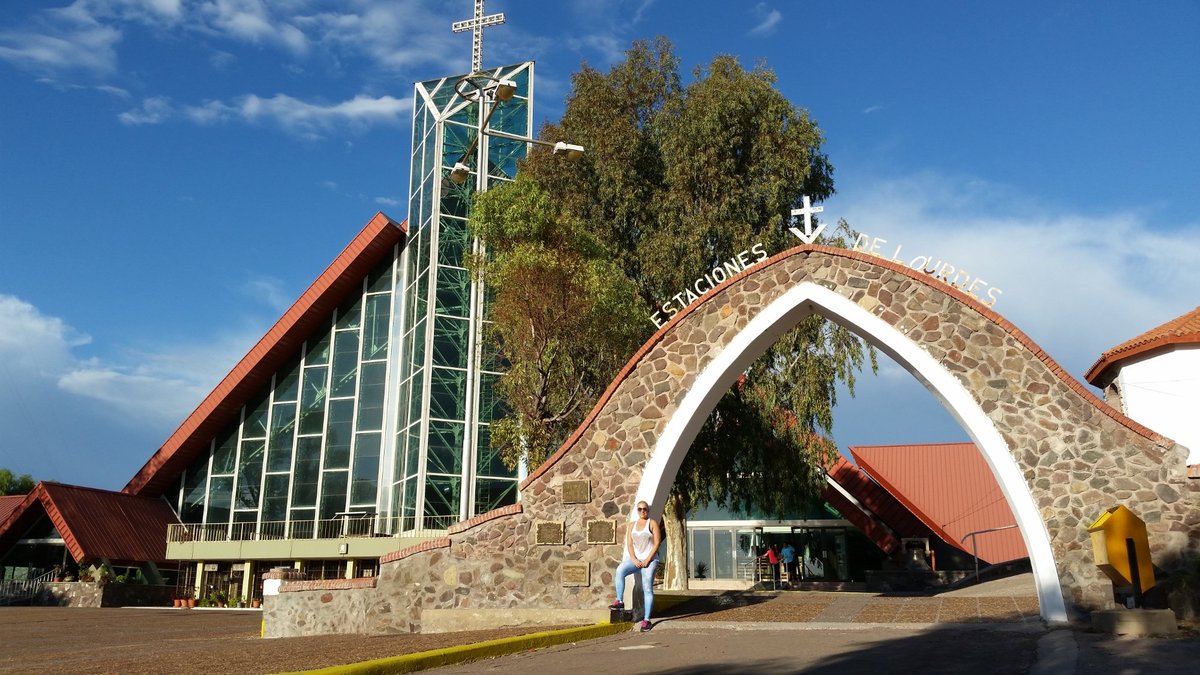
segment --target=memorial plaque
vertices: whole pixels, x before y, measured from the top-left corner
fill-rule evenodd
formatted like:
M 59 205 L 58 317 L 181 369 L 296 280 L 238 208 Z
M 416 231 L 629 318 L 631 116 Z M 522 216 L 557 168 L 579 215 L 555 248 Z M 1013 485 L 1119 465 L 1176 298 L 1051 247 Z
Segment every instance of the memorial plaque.
M 574 504 L 587 503 L 591 501 L 590 494 L 590 482 L 587 480 L 564 480 L 562 483 L 562 500 L 564 504 Z
M 585 562 L 564 562 L 561 567 L 561 580 L 562 586 L 567 587 L 590 586 L 590 565 Z
M 562 545 L 564 542 L 564 526 L 562 522 L 546 521 L 536 522 L 535 539 L 535 544 L 540 545 Z
M 587 522 L 587 544 L 615 544 L 615 522 L 611 520 L 592 520 Z

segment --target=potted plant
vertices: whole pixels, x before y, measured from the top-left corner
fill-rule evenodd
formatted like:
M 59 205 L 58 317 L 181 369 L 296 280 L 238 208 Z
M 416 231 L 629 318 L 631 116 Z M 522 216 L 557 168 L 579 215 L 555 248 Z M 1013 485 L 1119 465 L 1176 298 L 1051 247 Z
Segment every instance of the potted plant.
M 256 609 L 261 608 L 261 599 L 256 597 L 251 599 L 250 604 L 251 608 Z
M 188 594 L 185 600 L 186 607 L 190 609 L 197 607 L 197 600 L 192 594 Z

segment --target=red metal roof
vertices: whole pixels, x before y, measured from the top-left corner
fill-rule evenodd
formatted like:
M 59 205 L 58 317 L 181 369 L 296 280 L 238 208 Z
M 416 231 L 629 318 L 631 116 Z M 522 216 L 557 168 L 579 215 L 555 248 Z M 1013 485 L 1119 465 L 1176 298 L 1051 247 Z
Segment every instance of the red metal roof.
M 8 517 L 25 499 L 27 495 L 14 495 L 12 496 L 0 496 L 0 523 L 3 523 Z
M 380 211 L 374 217 L 264 336 L 201 403 L 122 490 L 129 494 L 158 496 L 167 490 L 196 456 L 207 449 L 209 440 L 237 417 L 242 406 L 270 381 L 271 376 L 301 349 L 303 342 L 324 322 L 328 322 L 332 313 L 344 298 L 407 234 L 407 220 L 398 224 Z
M 894 531 L 867 506 L 868 500 L 878 504 L 883 501 L 895 502 L 887 493 L 873 483 L 856 467 L 843 457 L 839 457 L 838 462 L 827 471 L 827 476 L 836 483 L 858 503 L 851 500 L 840 490 L 828 485 L 823 489 L 821 497 L 835 508 L 861 532 L 870 539 L 884 552 L 890 555 L 898 550 L 901 543 L 894 535 Z M 871 513 L 864 513 L 863 508 L 868 508 Z
M 996 480 L 979 450 L 971 443 L 880 446 L 858 446 L 849 448 L 859 467 L 900 502 L 935 534 L 949 544 L 971 553 L 970 539 L 964 545 L 961 539 L 970 532 L 1015 524 L 1015 520 Z M 1028 557 L 1020 532 L 1016 528 L 976 536 L 979 558 L 993 564 Z
M 1097 384 L 1101 377 L 1111 366 L 1137 355 L 1172 345 L 1181 345 L 1200 344 L 1200 306 L 1196 309 L 1137 336 L 1103 353 L 1087 372 L 1085 377 L 1091 384 Z
M 106 559 L 117 565 L 134 565 L 149 561 L 162 564 L 170 564 L 166 559 L 167 525 L 179 522 L 169 505 L 161 499 L 41 481 L 0 524 L 0 551 L 6 550 L 18 541 L 43 513 L 50 519 L 72 557 L 78 562 Z

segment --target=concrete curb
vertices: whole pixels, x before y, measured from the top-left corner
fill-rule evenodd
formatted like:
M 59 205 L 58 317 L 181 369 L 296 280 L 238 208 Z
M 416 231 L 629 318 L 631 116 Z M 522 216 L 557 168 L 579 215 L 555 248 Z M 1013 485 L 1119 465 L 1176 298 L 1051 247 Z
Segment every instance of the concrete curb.
M 442 666 L 469 662 L 524 651 L 608 636 L 631 630 L 632 623 L 614 623 L 534 633 L 520 636 L 434 650 L 306 671 L 296 671 L 312 675 L 385 675 L 397 673 L 409 673 Z

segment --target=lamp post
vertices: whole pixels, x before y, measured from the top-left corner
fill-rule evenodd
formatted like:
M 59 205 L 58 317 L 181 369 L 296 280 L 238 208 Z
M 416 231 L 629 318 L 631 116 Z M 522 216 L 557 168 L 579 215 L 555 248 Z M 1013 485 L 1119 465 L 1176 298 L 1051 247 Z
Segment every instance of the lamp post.
M 455 93 L 465 100 L 477 102 L 485 109 L 470 144 L 448 172 L 447 178 L 456 185 L 463 185 L 469 176 L 471 168 L 468 162 L 479 146 L 479 139 L 484 135 L 543 146 L 551 148 L 553 154 L 561 156 L 570 161 L 578 160 L 585 153 L 583 146 L 562 141 L 551 142 L 492 129 L 489 125 L 492 117 L 501 104 L 511 101 L 516 91 L 516 84 L 510 80 L 497 78 L 482 72 L 476 72 L 459 79 L 455 85 Z M 476 188 L 481 191 L 486 189 L 486 184 L 481 179 Z

